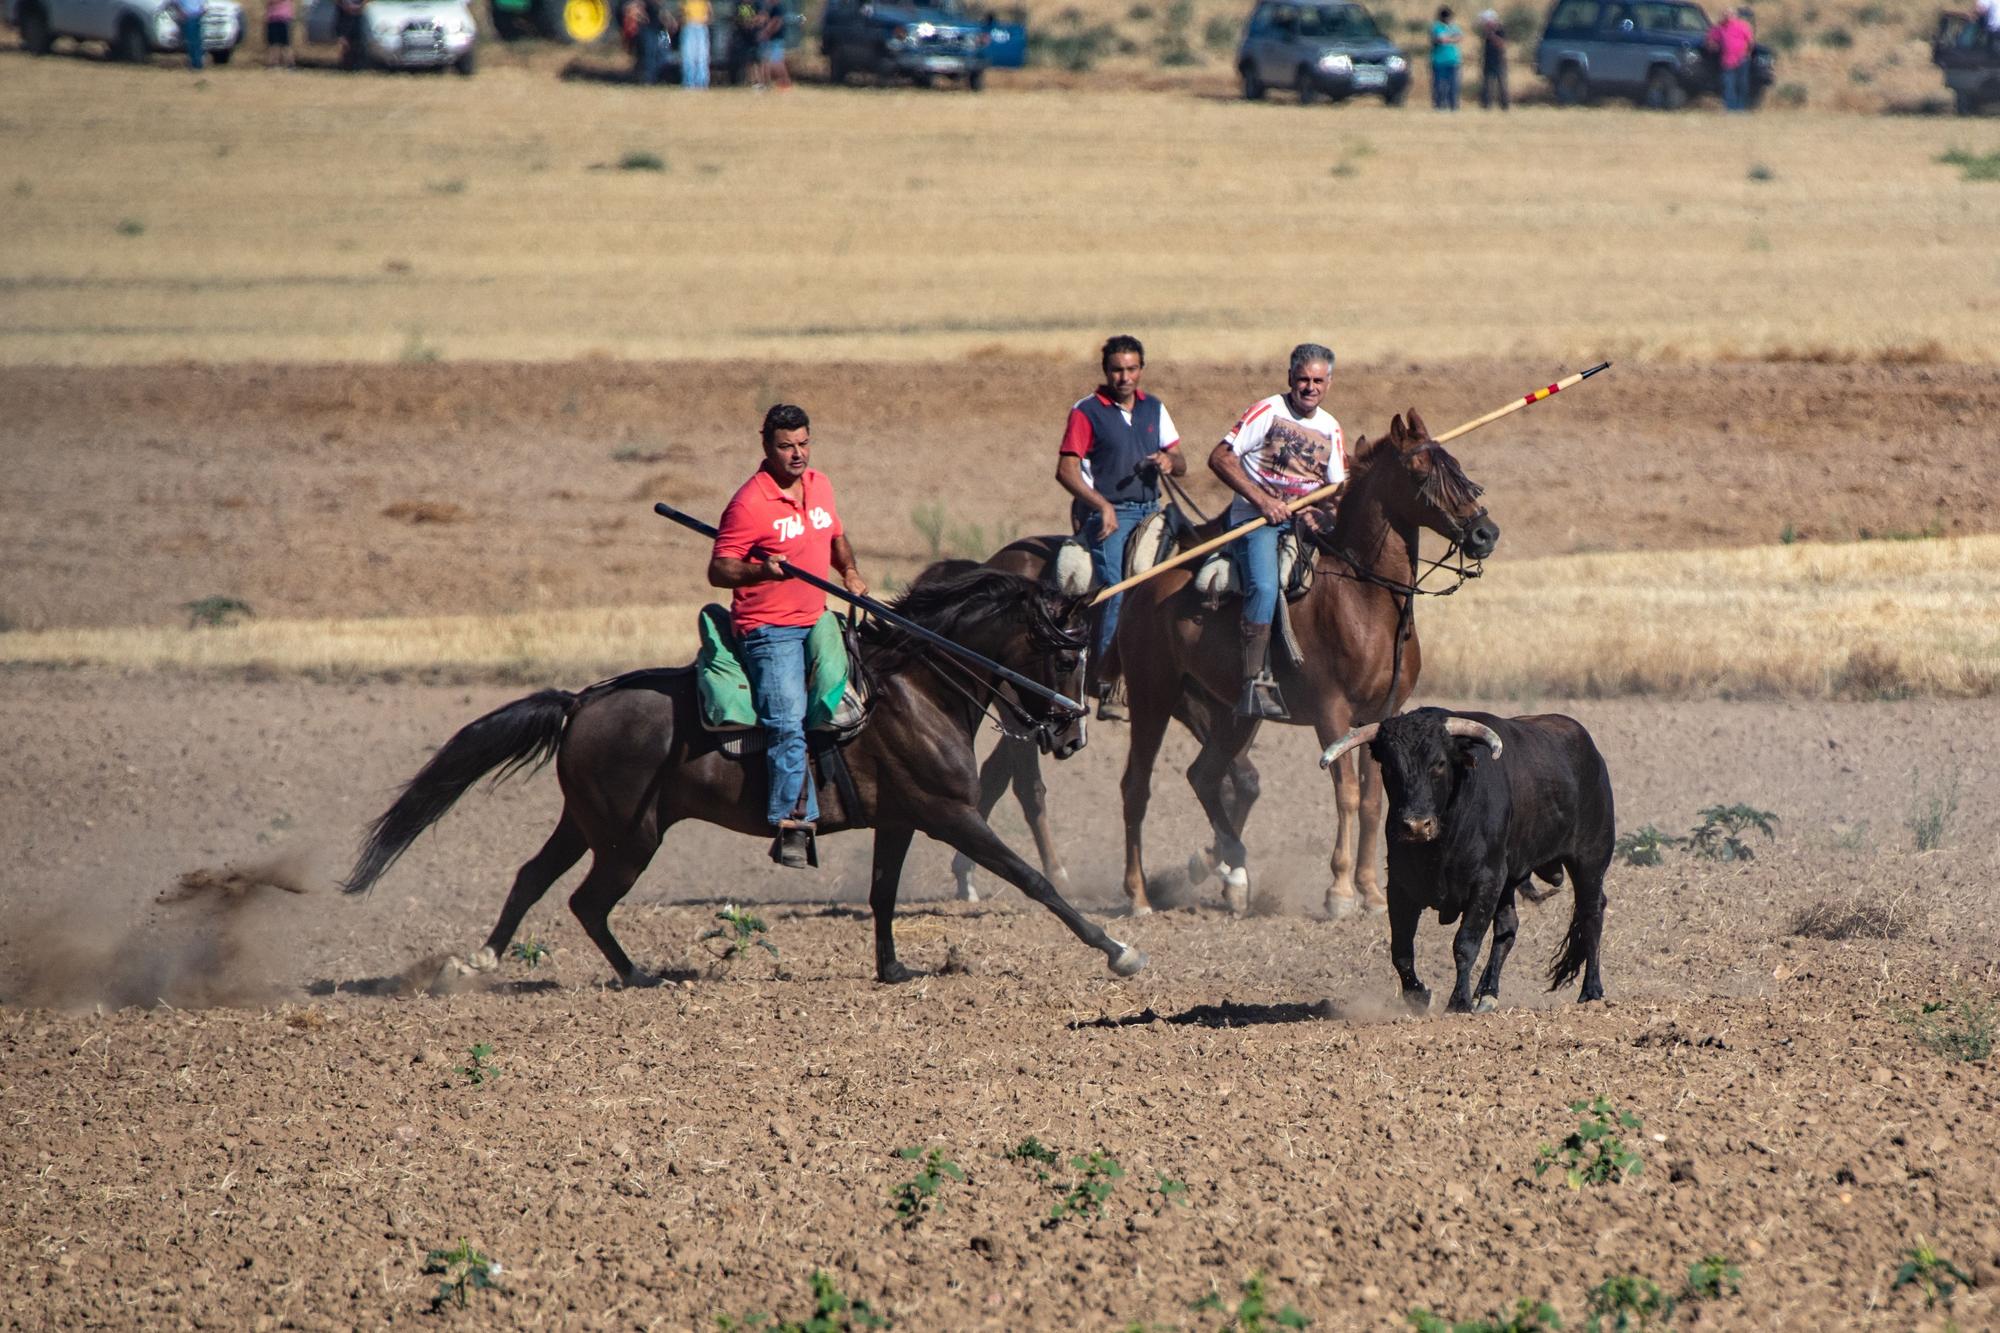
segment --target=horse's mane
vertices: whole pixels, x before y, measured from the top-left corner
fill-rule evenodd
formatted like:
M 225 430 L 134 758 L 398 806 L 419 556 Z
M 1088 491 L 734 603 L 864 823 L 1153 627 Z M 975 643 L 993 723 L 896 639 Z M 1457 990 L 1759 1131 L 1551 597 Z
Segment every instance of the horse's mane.
M 1443 513 L 1454 513 L 1472 505 L 1483 492 L 1483 488 L 1471 481 L 1455 458 L 1441 445 L 1432 440 L 1423 446 L 1423 451 L 1430 455 L 1431 467 L 1419 491 L 1421 497 Z
M 1058 638 L 1077 638 L 1058 624 L 1046 601 L 1049 592 L 1040 584 L 1021 575 L 998 570 L 967 560 L 944 560 L 927 567 L 907 590 L 889 604 L 894 611 L 943 637 L 962 641 L 980 627 L 1002 620 L 1019 619 L 1053 633 Z M 880 620 L 867 623 L 862 630 L 863 642 L 902 654 L 917 648 L 916 640 Z

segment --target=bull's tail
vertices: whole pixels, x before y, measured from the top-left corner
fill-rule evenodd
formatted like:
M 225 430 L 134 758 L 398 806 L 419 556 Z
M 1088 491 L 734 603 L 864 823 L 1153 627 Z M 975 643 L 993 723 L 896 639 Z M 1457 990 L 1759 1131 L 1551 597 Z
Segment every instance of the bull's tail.
M 1577 977 L 1588 963 L 1592 922 L 1602 912 L 1603 892 L 1601 875 L 1588 878 L 1573 874 L 1574 887 L 1572 913 L 1563 945 L 1552 959 L 1547 972 L 1550 992 L 1561 989 Z
M 502 706 L 465 726 L 444 744 L 402 790 L 395 802 L 371 826 L 354 870 L 342 887 L 348 893 L 364 892 L 386 872 L 423 831 L 442 818 L 473 784 L 497 767 L 496 784 L 524 769 L 535 771 L 555 755 L 577 696 L 553 687 Z

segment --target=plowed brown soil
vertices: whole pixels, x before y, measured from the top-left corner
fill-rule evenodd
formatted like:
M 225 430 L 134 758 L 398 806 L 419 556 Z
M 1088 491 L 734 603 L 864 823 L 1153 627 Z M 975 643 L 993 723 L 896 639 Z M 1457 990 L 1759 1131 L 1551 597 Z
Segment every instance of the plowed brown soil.
M 1545 701 L 1587 723 L 1611 763 L 1623 828 L 1686 829 L 1705 805 L 1743 801 L 1781 816 L 1750 862 L 1613 868 L 1604 1006 L 1577 1007 L 1537 981 L 1566 921 L 1566 894 L 1527 912 L 1496 1016 L 1401 1014 L 1379 919 L 1318 920 L 1332 804 L 1306 734 L 1270 728 L 1255 749 L 1266 793 L 1250 826 L 1257 917 L 1230 921 L 1176 869 L 1204 837 L 1180 773 L 1193 750 L 1170 737 L 1149 823 L 1149 867 L 1184 909 L 1106 925 L 1153 960 L 1124 982 L 1012 889 L 953 905 L 942 848 L 911 856 L 900 939 L 921 980 L 892 989 L 870 981 L 866 836 L 829 839 L 816 876 L 776 870 L 753 843 L 701 828 L 676 833 L 613 925 L 667 986 L 620 991 L 553 891 L 526 923 L 549 960 L 461 978 L 441 961 L 476 946 L 558 807 L 550 777 L 474 794 L 361 901 L 336 893 L 357 833 L 440 740 L 521 688 L 10 671 L 0 678 L 0 1047 L 0 1318 L 17 1327 L 371 1327 L 422 1321 L 438 1288 L 424 1255 L 467 1238 L 503 1263 L 498 1292 L 473 1292 L 464 1326 L 699 1328 L 759 1310 L 803 1318 L 815 1267 L 905 1329 L 1221 1328 L 1191 1304 L 1257 1273 L 1322 1329 L 1397 1327 L 1413 1305 L 1467 1318 L 1543 1297 L 1581 1327 L 1589 1287 L 1634 1271 L 1677 1291 L 1690 1262 L 1714 1251 L 1741 1265 L 1741 1294 L 1687 1307 L 1683 1328 L 1991 1327 L 2000 1267 L 1995 1071 L 1928 1050 L 1907 1015 L 1926 1001 L 1992 1002 L 2000 705 Z M 1089 383 L 1083 368 L 1018 361 L 919 368 L 423 367 L 0 373 L 12 448 L 0 537 L 0 607 L 19 624 L 171 623 L 190 597 L 228 593 L 271 615 L 480 609 L 692 595 L 699 548 L 644 512 L 656 494 L 710 514 L 745 467 L 760 403 L 793 394 L 811 405 L 865 563 L 912 570 L 928 555 L 909 510 L 942 502 L 960 524 L 1056 526 L 1048 461 L 1061 405 Z M 1490 578 L 1513 552 L 1767 542 L 1787 523 L 1808 534 L 1993 527 L 1994 463 L 1979 434 L 2000 393 L 1992 372 L 1941 367 L 1623 367 L 1460 448 L 1506 532 Z M 1099 726 L 1082 755 L 1049 771 L 1056 825 L 1081 903 L 1117 908 L 1119 729 Z M 1354 370 L 1337 410 L 1359 429 L 1414 401 L 1439 428 L 1547 377 L 1519 364 Z M 1636 1178 L 1574 1192 L 1533 1166 L 1595 1093 L 1638 1116 Z M 1028 1137 L 1123 1165 L 1099 1217 L 1050 1222 L 1058 1185 L 1002 1154 Z M 1192 439 L 1210 439 L 1269 372 L 1157 367 L 1157 382 Z M 697 939 L 724 902 L 755 904 L 780 952 L 719 965 Z M 889 1200 L 922 1145 L 962 1165 L 929 1217 L 904 1230 Z M 1925 1240 L 1979 1283 L 1933 1309 L 1895 1270 Z M 1418 963 L 1432 985 L 1448 976 L 1450 929 L 1426 923 Z M 1918 852 L 1915 827 L 1953 794 L 1940 848 Z M 498 1076 L 475 1084 L 462 1071 L 481 1042 Z

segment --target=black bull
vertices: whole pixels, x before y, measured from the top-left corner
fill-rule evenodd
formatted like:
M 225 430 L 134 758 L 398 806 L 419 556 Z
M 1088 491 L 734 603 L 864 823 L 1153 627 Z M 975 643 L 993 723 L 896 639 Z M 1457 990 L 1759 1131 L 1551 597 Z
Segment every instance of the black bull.
M 1411 1007 L 1427 1008 L 1431 997 L 1414 972 L 1414 935 L 1422 911 L 1434 907 L 1442 924 L 1462 918 L 1454 943 L 1456 978 L 1449 1005 L 1451 1011 L 1487 1010 L 1497 1005 L 1501 972 L 1516 937 L 1516 891 L 1532 896 L 1531 875 L 1559 887 L 1567 870 L 1575 896 L 1567 935 L 1548 970 L 1551 991 L 1582 973 L 1581 1003 L 1603 998 L 1599 951 L 1605 904 L 1603 881 L 1615 840 L 1613 794 L 1606 765 L 1584 727 L 1564 715 L 1543 715 L 1514 718 L 1424 708 L 1357 730 L 1328 749 L 1325 763 L 1364 743 L 1381 766 L 1388 804 L 1388 890 L 1392 961 Z M 1489 926 L 1493 936 L 1487 966 L 1474 989 L 1473 970 Z

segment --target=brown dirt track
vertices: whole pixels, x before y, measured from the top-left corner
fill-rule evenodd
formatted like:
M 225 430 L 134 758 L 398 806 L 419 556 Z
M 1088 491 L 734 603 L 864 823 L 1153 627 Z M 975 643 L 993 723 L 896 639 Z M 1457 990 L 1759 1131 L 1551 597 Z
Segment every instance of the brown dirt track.
M 1 689 L 0 1076 L 4 1319 L 17 1326 L 373 1326 L 418 1320 L 433 1289 L 422 1256 L 464 1235 L 505 1262 L 504 1294 L 473 1297 L 483 1324 L 694 1328 L 760 1308 L 798 1317 L 815 1265 L 910 1329 L 1216 1327 L 1188 1303 L 1260 1269 L 1321 1328 L 1394 1327 L 1412 1304 L 1473 1317 L 1520 1296 L 1547 1296 L 1578 1327 L 1587 1287 L 1632 1270 L 1674 1287 L 1693 1258 L 1722 1250 L 1744 1266 L 1742 1296 L 1682 1316 L 1691 1327 L 1930 1327 L 1946 1314 L 1890 1283 L 1901 1252 L 1926 1237 L 1980 1280 L 1949 1312 L 1963 1328 L 1992 1326 L 2000 1253 L 1992 1062 L 1952 1063 L 1922 1048 L 1895 1012 L 1928 998 L 1994 992 L 1996 705 L 1545 701 L 1587 722 L 1611 761 L 1623 827 L 1685 828 L 1704 804 L 1741 800 L 1781 814 L 1779 838 L 1748 865 L 1614 870 L 1605 1005 L 1581 1010 L 1536 985 L 1567 899 L 1528 912 L 1498 1016 L 1398 1018 L 1378 920 L 1317 921 L 1330 802 L 1306 736 L 1288 730 L 1259 741 L 1267 795 L 1251 828 L 1263 917 L 1239 924 L 1204 906 L 1111 926 L 1149 951 L 1152 968 L 1123 983 L 1013 892 L 973 910 L 948 905 L 942 852 L 912 856 L 903 939 L 912 963 L 938 970 L 954 948 L 968 970 L 886 990 L 869 982 L 865 838 L 834 839 L 817 880 L 769 869 L 751 844 L 699 829 L 677 837 L 615 923 L 639 958 L 687 977 L 662 990 L 618 992 L 554 893 L 528 920 L 554 959 L 431 996 L 425 959 L 475 944 L 556 810 L 549 778 L 472 797 L 361 903 L 332 893 L 357 830 L 441 737 L 520 687 L 188 678 L 10 670 Z M 464 610 L 692 596 L 692 547 L 643 513 L 654 493 L 712 511 L 740 466 L 707 461 L 780 391 L 810 402 L 870 567 L 911 570 L 925 553 L 908 517 L 947 447 L 966 481 L 946 502 L 963 522 L 1048 527 L 1049 410 L 1084 382 L 1077 366 L 1016 362 L 894 370 L 621 366 L 132 370 L 86 391 L 81 372 L 0 372 L 17 457 L 6 479 L 0 608 L 19 625 L 172 623 L 190 596 L 240 595 L 267 615 Z M 1513 553 L 1768 542 L 1778 531 L 1993 530 L 1994 461 L 1978 435 L 2000 392 L 1989 368 L 1626 367 L 1463 448 L 1507 533 L 1489 576 Z M 1118 732 L 1050 773 L 1059 831 L 1086 904 L 1116 905 Z M 1353 371 L 1340 413 L 1368 429 L 1411 400 L 1442 426 L 1546 376 L 1500 364 Z M 1574 1126 L 1565 1103 L 1600 1092 L 1640 1115 L 1638 1180 L 1577 1195 L 1531 1171 L 1535 1148 Z M 1052 1196 L 1000 1151 L 1031 1134 L 1071 1152 L 1102 1146 L 1128 1169 L 1098 1222 L 1042 1227 Z M 1263 384 L 1250 370 L 1159 367 L 1157 384 L 1196 439 Z M 693 943 L 721 901 L 759 902 L 783 954 L 710 976 Z M 970 1175 L 917 1230 L 897 1230 L 887 1199 L 917 1144 L 942 1146 Z M 1168 872 L 1199 839 L 1178 736 L 1162 762 L 1149 860 Z M 1890 938 L 1799 935 L 1796 914 L 1819 904 L 1884 906 Z M 1915 853 L 1906 817 L 1953 774 L 1962 799 L 1940 851 Z M 234 864 L 243 875 L 191 900 L 155 904 L 183 873 Z M 499 1079 L 474 1088 L 454 1071 L 475 1041 L 493 1044 Z M 399 502 L 460 505 L 462 522 L 414 524 L 382 513 Z M 151 994 L 172 1007 L 82 1012 L 44 1006 Z M 1425 926 L 1419 965 L 1444 977 L 1449 931 Z M 1145 1195 L 1158 1173 L 1188 1183 L 1185 1209 Z M 1709 511 L 1685 503 L 1709 483 L 1729 493 Z M 308 890 L 230 892 L 261 877 Z

